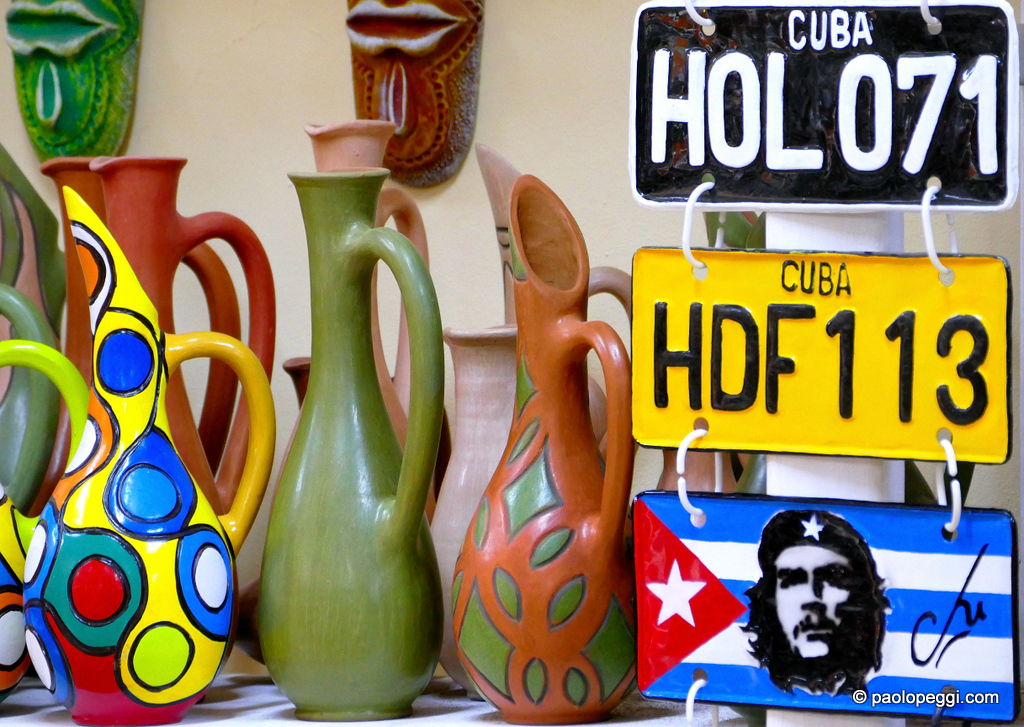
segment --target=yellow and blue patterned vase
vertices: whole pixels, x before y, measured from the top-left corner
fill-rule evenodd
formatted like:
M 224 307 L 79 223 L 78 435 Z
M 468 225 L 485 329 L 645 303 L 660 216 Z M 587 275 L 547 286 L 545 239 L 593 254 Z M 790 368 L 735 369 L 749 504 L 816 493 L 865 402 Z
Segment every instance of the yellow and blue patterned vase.
M 234 555 L 246 536 L 262 499 L 273 459 L 274 417 L 268 382 L 255 356 L 236 340 L 210 332 L 177 337 L 160 331 L 156 311 L 108 230 L 77 194 L 65 187 L 65 201 L 90 297 L 90 317 L 94 335 L 93 368 L 95 373 L 85 434 L 33 533 L 25 561 L 25 612 L 27 649 L 43 684 L 84 724 L 158 724 L 176 722 L 205 693 L 228 653 L 237 613 Z M 171 439 L 164 403 L 168 377 L 184 359 L 211 355 L 231 365 L 242 380 L 252 418 L 248 457 L 234 507 L 218 518 L 184 466 Z

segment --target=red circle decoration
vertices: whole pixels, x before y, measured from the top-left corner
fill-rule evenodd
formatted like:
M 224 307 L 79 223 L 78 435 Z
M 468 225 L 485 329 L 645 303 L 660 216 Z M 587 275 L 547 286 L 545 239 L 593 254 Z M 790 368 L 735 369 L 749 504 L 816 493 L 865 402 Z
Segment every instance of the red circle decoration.
M 99 622 L 106 621 L 116 614 L 124 602 L 126 594 L 122 575 L 119 569 L 104 560 L 95 558 L 87 560 L 77 567 L 72 577 L 71 590 L 72 604 L 77 614 L 88 621 Z

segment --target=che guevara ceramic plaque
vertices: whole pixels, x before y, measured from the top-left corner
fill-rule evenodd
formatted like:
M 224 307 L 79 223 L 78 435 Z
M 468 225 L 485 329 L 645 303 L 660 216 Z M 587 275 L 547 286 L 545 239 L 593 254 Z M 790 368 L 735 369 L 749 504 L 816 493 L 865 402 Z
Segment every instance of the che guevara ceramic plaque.
M 771 498 L 739 495 L 691 495 L 691 501 L 706 512 L 706 524 L 695 528 L 674 492 L 650 492 L 639 495 L 633 508 L 638 606 L 638 685 L 644 697 L 683 700 L 697 676 L 708 679 L 696 696 L 700 701 L 878 714 L 932 716 L 941 704 L 945 719 L 1012 721 L 1019 709 L 1016 524 L 1008 511 L 964 509 L 955 540 L 947 540 L 942 529 L 950 516 L 948 508 L 860 503 L 832 500 Z
M 955 281 L 946 287 L 926 256 L 712 250 L 695 250 L 695 257 L 707 265 L 707 278 L 699 281 L 680 249 L 643 248 L 634 255 L 632 349 L 634 439 L 646 446 L 676 447 L 701 417 L 709 433 L 691 445 L 696 449 L 761 451 L 942 461 L 946 457 L 937 440 L 940 430 L 949 430 L 959 460 L 1001 464 L 1010 455 L 1011 291 L 1009 267 L 1003 258 L 984 256 L 941 256 L 942 262 L 954 271 Z
M 879 5 L 819 1 L 788 5 L 757 0 L 698 2 L 698 10 L 716 24 L 710 37 L 690 19 L 682 0 L 648 2 L 639 9 L 634 33 L 630 162 L 636 199 L 643 205 L 682 204 L 709 172 L 716 184 L 700 201 L 724 209 L 780 209 L 798 205 L 820 209 L 909 209 L 919 207 L 930 178 L 937 177 L 943 186 L 934 201 L 938 209 L 1000 209 L 1012 205 L 1017 190 L 1018 36 L 1012 8 L 1004 1 L 930 2 L 931 11 L 942 21 L 941 33 L 931 35 L 917 0 L 896 0 Z

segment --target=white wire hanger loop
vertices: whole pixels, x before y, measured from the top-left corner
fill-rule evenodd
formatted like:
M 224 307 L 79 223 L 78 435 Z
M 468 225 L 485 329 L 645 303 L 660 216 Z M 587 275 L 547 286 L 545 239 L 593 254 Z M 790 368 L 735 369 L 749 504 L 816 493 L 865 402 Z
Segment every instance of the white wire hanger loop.
M 942 29 L 941 21 L 931 13 L 929 6 L 929 0 L 921 0 L 920 6 L 922 17 L 927 25 L 927 29 L 931 35 L 936 35 L 940 33 Z
M 951 502 L 951 520 L 942 527 L 949 535 L 956 534 L 962 514 L 962 494 L 961 485 L 958 479 L 958 467 L 954 449 L 950 438 L 941 434 L 937 440 L 945 452 L 946 459 L 945 468 L 949 473 L 950 478 Z M 940 505 L 944 505 L 945 493 L 942 464 L 937 469 L 937 494 Z
M 698 199 L 702 194 L 712 189 L 716 184 L 712 181 L 708 181 L 697 186 L 690 195 L 686 202 L 682 243 L 683 254 L 693 269 L 694 277 L 698 280 L 705 280 L 708 274 L 708 269 L 705 263 L 696 259 L 691 251 L 691 243 L 694 209 Z
M 697 678 L 691 686 L 688 692 L 686 702 L 686 718 L 688 727 L 693 727 L 694 706 L 697 692 L 702 688 L 708 684 L 707 678 Z M 711 723 L 712 727 L 718 727 L 719 723 L 719 711 L 718 706 L 711 706 Z
M 712 35 L 714 32 L 714 21 L 699 14 L 693 4 L 693 0 L 686 0 L 685 5 L 687 13 L 692 21 L 702 27 L 702 29 L 705 35 Z
M 921 214 L 924 238 L 928 256 L 932 263 L 939 273 L 939 278 L 943 285 L 948 286 L 952 285 L 955 279 L 955 275 L 952 269 L 943 264 L 938 257 L 935 246 L 934 237 L 931 221 L 931 207 L 932 201 L 940 189 L 940 185 L 928 185 L 922 199 Z
M 703 527 L 706 521 L 706 516 L 703 510 L 692 504 L 688 498 L 685 474 L 685 460 L 687 451 L 695 439 L 708 435 L 708 430 L 697 428 L 686 435 L 680 444 L 676 454 L 676 463 L 678 496 L 682 506 L 690 515 L 690 523 L 696 527 Z

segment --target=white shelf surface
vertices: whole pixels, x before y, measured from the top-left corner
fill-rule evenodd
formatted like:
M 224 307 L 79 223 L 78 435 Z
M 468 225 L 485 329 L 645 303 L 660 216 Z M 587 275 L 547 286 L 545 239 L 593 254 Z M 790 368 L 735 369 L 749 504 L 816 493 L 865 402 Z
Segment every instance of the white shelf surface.
M 218 677 L 202 702 L 193 707 L 180 724 L 231 727 L 237 725 L 265 725 L 269 727 L 294 727 L 310 723 L 296 720 L 293 706 L 265 674 L 227 674 Z M 497 711 L 485 703 L 467 699 L 464 691 L 446 677 L 433 679 L 425 692 L 415 701 L 413 715 L 406 719 L 361 724 L 389 725 L 393 727 L 410 727 L 423 724 L 459 727 L 474 725 L 505 725 Z M 14 694 L 0 704 L 0 725 L 32 726 L 37 725 L 74 725 L 69 712 L 56 702 L 35 677 L 24 679 Z M 645 727 L 686 727 L 684 704 L 664 701 L 647 701 L 635 692 L 617 708 L 608 724 L 633 724 Z M 727 707 L 720 707 L 720 727 L 746 727 L 745 721 Z M 711 727 L 711 707 L 698 703 L 695 710 L 694 727 Z M 908 727 L 928 727 L 929 721 L 907 720 Z M 858 720 L 849 718 L 849 727 L 856 727 Z M 1024 725 L 1020 718 L 1014 725 Z M 946 720 L 945 725 L 959 724 Z
M 293 706 L 267 676 L 247 674 L 229 674 L 218 677 L 202 702 L 193 707 L 180 725 L 216 725 L 220 727 L 257 724 L 271 726 L 311 724 L 295 720 Z M 495 710 L 484 702 L 472 701 L 465 696 L 465 691 L 446 678 L 437 678 L 432 681 L 423 695 L 416 700 L 412 717 L 402 720 L 368 723 L 403 727 L 422 724 L 439 725 L 499 725 L 504 724 Z M 24 680 L 14 694 L 0 704 L 0 725 L 74 725 L 70 713 L 57 703 L 34 677 Z M 648 701 L 634 693 L 615 712 L 610 723 L 635 723 L 647 726 L 666 725 L 686 727 L 685 712 L 682 704 Z M 744 727 L 745 722 L 729 709 L 722 706 L 720 710 L 720 727 Z M 710 707 L 698 705 L 695 711 L 694 727 L 710 727 Z

